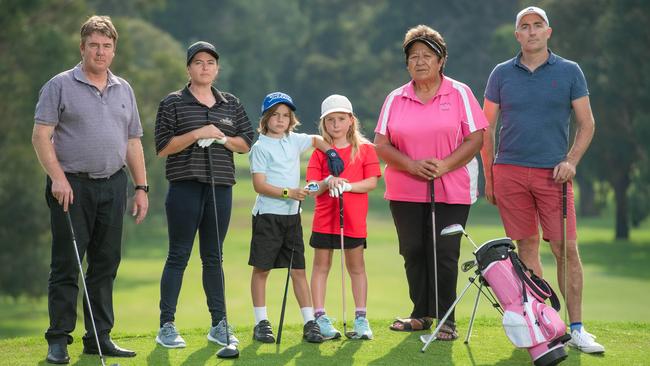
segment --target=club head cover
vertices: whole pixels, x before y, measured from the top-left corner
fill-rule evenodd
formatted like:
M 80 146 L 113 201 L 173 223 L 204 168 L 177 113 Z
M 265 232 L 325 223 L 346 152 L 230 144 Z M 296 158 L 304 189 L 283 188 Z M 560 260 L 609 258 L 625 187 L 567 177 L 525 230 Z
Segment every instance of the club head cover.
M 344 163 L 337 152 L 333 149 L 328 149 L 326 153 L 328 160 L 328 169 L 332 175 L 337 177 L 343 172 L 344 168 Z

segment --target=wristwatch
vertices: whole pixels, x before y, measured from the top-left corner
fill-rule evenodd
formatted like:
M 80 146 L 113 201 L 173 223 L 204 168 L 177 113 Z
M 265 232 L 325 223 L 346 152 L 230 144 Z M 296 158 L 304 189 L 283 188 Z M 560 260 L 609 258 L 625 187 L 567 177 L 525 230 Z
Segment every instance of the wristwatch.
M 149 186 L 147 185 L 136 185 L 134 189 L 137 190 L 143 190 L 143 191 L 148 193 L 149 191 Z
M 286 199 L 289 198 L 289 190 L 288 188 L 284 188 L 282 192 L 282 197 Z

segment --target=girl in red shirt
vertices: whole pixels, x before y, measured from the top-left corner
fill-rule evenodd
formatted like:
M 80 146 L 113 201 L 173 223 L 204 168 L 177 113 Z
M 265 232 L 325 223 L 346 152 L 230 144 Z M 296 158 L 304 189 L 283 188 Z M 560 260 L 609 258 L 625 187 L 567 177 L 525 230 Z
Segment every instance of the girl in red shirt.
M 366 246 L 366 220 L 368 208 L 368 192 L 374 189 L 381 174 L 378 158 L 373 146 L 361 133 L 350 102 L 344 95 L 331 95 L 322 102 L 319 129 L 325 141 L 333 146 L 345 163 L 345 168 L 339 177 L 330 176 L 327 164 L 327 157 L 323 152 L 315 150 L 309 161 L 306 178 L 308 182 L 318 182 L 320 190 L 311 194 L 315 197 L 315 206 L 310 244 L 315 250 L 311 282 L 311 288 L 316 320 L 325 339 L 339 338 L 341 334 L 334 327 L 324 308 L 327 279 L 332 263 L 333 250 L 341 248 L 339 205 L 339 196 L 343 196 L 344 218 L 344 246 L 346 267 L 351 279 L 352 291 L 356 308 L 353 332 L 345 335 L 357 339 L 372 339 L 372 333 L 366 317 L 367 283 L 363 253 Z

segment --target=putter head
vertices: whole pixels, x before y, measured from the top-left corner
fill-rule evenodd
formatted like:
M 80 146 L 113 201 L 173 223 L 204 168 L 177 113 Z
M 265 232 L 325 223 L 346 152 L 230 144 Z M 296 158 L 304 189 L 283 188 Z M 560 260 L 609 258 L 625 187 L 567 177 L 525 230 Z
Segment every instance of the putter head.
M 464 230 L 463 226 L 459 224 L 452 224 L 442 229 L 440 235 L 443 236 L 451 236 L 465 233 Z
M 219 358 L 230 359 L 239 357 L 239 352 L 235 344 L 230 344 L 226 346 L 217 351 L 216 356 Z

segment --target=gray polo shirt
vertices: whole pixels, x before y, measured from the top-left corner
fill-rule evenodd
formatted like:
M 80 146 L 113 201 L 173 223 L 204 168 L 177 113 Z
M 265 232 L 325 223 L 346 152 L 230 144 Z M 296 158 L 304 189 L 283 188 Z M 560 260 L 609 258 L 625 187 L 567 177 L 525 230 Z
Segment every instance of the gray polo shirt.
M 108 80 L 106 88 L 101 92 L 89 82 L 82 70 L 80 63 L 73 69 L 60 73 L 47 82 L 40 91 L 35 113 L 35 124 L 54 125 L 53 142 L 57 158 L 63 170 L 70 173 L 87 173 L 94 178 L 110 177 L 125 165 L 128 139 L 142 137 L 142 128 L 134 93 L 127 81 L 108 72 Z
M 521 54 L 496 66 L 489 77 L 485 91 L 485 98 L 492 102 L 500 105 L 501 126 L 495 164 L 507 164 L 538 168 L 553 168 L 566 157 L 569 140 L 569 125 L 572 108 L 572 101 L 589 94 L 585 78 L 578 64 L 554 54 L 549 50 L 549 57 L 545 63 L 532 72 L 520 62 Z

